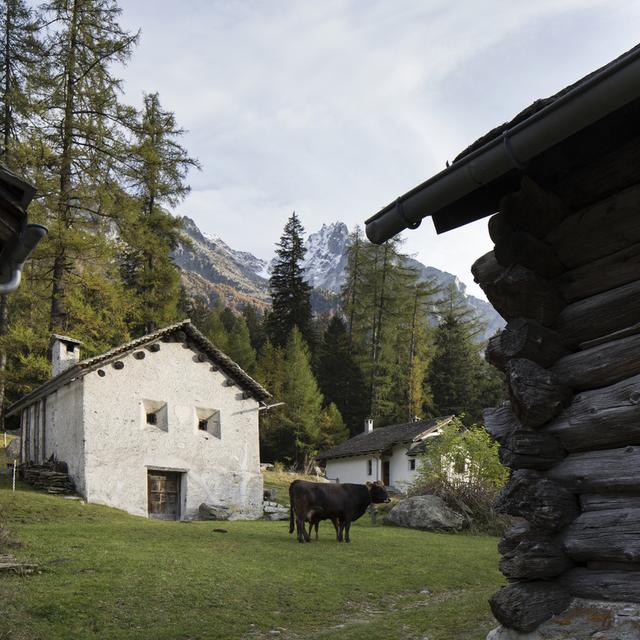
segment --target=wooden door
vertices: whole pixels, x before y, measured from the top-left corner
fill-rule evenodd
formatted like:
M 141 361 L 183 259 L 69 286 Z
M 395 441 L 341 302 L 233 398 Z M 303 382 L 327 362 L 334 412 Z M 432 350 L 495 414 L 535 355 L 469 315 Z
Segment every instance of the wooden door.
M 390 460 L 382 460 L 382 479 L 384 486 L 389 486 L 390 482 Z
M 148 471 L 148 513 L 150 518 L 170 520 L 178 520 L 180 516 L 180 481 L 181 473 L 173 472 L 157 471 Z

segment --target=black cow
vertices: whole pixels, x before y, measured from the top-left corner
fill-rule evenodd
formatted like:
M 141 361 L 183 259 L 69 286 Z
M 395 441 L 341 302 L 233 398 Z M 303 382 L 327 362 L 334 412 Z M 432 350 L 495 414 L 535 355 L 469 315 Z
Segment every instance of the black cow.
M 290 503 L 290 533 L 294 532 L 294 515 L 297 529 L 297 538 L 299 542 L 310 542 L 311 527 L 324 519 L 331 519 L 336 526 L 336 520 L 338 524 L 336 528 L 338 542 L 342 542 L 343 536 L 346 543 L 350 542 L 349 533 L 351 523 L 363 515 L 369 505 L 373 503 L 389 502 L 389 497 L 383 485 L 379 482 L 363 484 L 325 484 L 294 480 L 289 487 Z M 306 533 L 305 522 L 310 522 L 310 532 Z

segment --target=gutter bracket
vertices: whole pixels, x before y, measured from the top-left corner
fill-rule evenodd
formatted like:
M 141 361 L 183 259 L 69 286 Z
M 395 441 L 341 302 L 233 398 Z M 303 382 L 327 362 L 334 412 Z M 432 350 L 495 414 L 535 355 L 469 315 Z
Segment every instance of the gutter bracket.
M 417 229 L 421 225 L 422 219 L 417 220 L 416 222 L 412 222 L 407 218 L 405 213 L 402 199 L 399 196 L 396 201 L 396 210 L 399 216 L 405 224 L 407 228 L 412 229 Z
M 502 133 L 503 146 L 506 154 L 509 159 L 515 168 L 519 170 L 524 172 L 526 170 L 526 166 L 519 161 L 514 152 L 511 143 L 510 134 L 510 130 L 507 130 Z

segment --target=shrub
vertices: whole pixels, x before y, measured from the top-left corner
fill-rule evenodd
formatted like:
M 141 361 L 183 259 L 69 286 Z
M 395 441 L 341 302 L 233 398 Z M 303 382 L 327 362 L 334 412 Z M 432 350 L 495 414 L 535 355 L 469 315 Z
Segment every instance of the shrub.
M 437 436 L 430 440 L 425 453 L 420 458 L 417 479 L 409 490 L 409 495 L 423 495 L 428 494 L 440 496 L 450 508 L 465 514 L 470 518 L 472 531 L 500 535 L 511 524 L 511 518 L 497 513 L 494 504 L 497 495 L 508 478 L 508 470 L 500 462 L 498 456 L 499 445 L 493 441 L 481 426 L 475 425 L 467 429 L 458 418 L 454 418 L 444 429 L 441 436 Z

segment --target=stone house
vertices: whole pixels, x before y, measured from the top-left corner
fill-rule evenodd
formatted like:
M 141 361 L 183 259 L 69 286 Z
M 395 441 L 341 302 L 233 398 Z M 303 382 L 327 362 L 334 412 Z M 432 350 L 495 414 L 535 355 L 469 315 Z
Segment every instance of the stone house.
M 417 477 L 419 465 L 419 454 L 423 452 L 430 438 L 438 436 L 442 433 L 442 428 L 452 420 L 453 416 L 445 416 L 428 421 L 420 420 L 373 429 L 373 419 L 366 419 L 364 432 L 319 454 L 316 459 L 325 465 L 325 474 L 328 479 L 345 483 L 364 483 L 368 481 L 382 481 L 385 486 L 404 492 Z
M 79 360 L 80 342 L 69 337 L 53 336 L 51 344 L 52 378 L 9 408 L 8 414 L 20 414 L 22 463 L 41 464 L 52 457 L 66 464 L 78 492 L 89 502 L 118 508 L 135 515 L 166 519 L 196 519 L 200 503 L 223 505 L 230 509 L 234 517 L 254 518 L 262 514 L 262 484 L 259 455 L 258 413 L 270 396 L 267 391 L 213 345 L 187 320 L 126 343 L 91 359 Z

